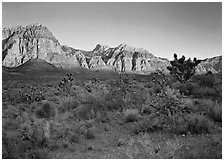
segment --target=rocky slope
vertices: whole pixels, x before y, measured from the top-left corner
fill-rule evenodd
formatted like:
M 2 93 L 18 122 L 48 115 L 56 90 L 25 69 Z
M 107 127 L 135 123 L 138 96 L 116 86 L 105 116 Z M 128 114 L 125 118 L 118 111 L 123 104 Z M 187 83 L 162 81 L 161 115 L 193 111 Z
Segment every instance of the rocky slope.
M 116 71 L 122 72 L 126 72 L 131 73 L 129 72 L 140 73 L 148 73 L 153 72 L 157 70 L 163 71 L 167 73 L 168 72 L 166 68 L 169 64 L 169 62 L 167 59 L 163 59 L 155 56 L 147 51 L 141 48 L 136 48 L 129 46 L 126 44 L 121 44 L 118 46 L 114 48 L 110 48 L 110 47 L 98 44 L 95 48 L 91 53 L 90 55 L 96 55 L 91 58 L 92 59 L 97 59 L 94 57 L 98 56 L 102 56 L 101 57 L 100 63 L 103 60 L 108 69 L 112 69 Z M 95 67 L 99 68 L 96 64 Z M 102 64 L 104 67 L 103 63 L 100 64 Z
M 48 28 L 39 24 L 34 24 L 25 27 L 19 26 L 8 28 L 4 28 L 2 32 L 2 63 L 4 67 L 8 67 L 12 68 L 17 67 L 23 64 L 32 59 L 40 59 L 45 61 L 59 68 L 74 68 L 79 67 L 86 68 L 92 70 L 112 70 L 120 72 L 135 73 L 147 74 L 158 70 L 168 74 L 166 67 L 170 65 L 169 61 L 166 59 L 157 57 L 145 50 L 141 48 L 136 48 L 123 44 L 113 48 L 105 45 L 97 44 L 95 48 L 91 51 L 87 51 L 75 49 L 64 45 L 60 45 L 59 41 L 55 37 Z M 212 71 L 213 73 L 220 72 L 221 65 L 221 57 L 215 57 L 217 58 L 207 59 L 201 62 L 198 66 L 196 72 L 199 73 L 205 73 L 208 71 Z
M 204 74 L 208 72 L 209 71 L 211 71 L 213 73 L 217 73 L 222 72 L 222 56 L 216 56 L 218 57 L 208 58 L 206 59 L 201 62 L 196 68 L 196 73 L 199 74 Z

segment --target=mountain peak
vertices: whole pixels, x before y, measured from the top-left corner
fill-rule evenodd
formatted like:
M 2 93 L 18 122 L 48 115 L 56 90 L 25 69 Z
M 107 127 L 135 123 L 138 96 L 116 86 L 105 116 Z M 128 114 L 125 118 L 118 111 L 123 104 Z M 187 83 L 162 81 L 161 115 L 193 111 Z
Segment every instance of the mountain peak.
M 50 39 L 57 43 L 58 41 L 47 27 L 42 25 L 43 24 L 36 23 L 31 24 L 26 26 L 19 25 L 17 26 L 7 27 L 3 28 L 2 33 L 2 39 L 4 39 L 13 36 L 21 38 L 24 38 L 24 35 L 26 38 L 26 36 L 34 38 L 45 38 Z
M 102 44 L 97 44 L 93 51 L 91 52 L 96 53 L 101 53 L 105 51 L 110 48 L 109 46 Z

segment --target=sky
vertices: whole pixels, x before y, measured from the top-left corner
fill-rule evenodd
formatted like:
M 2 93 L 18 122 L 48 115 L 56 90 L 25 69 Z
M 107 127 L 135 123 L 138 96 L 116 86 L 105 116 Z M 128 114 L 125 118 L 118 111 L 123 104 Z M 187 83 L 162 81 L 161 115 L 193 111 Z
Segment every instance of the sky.
M 110 46 L 115 47 L 122 43 L 138 48 L 144 48 L 156 56 L 173 59 L 173 53 L 177 53 L 180 58 L 183 55 L 188 58 L 196 57 L 202 59 L 219 55 L 222 55 L 222 6 L 221 2 L 212 3 L 212 2 L 162 2 L 104 2 L 46 2 L 39 3 L 29 2 L 2 2 L 2 27 L 9 27 L 19 25 L 24 26 L 35 23 L 39 23 L 49 28 L 49 29 L 59 41 L 63 45 L 67 45 L 77 49 L 87 50 L 88 51 L 93 50 L 98 43 Z

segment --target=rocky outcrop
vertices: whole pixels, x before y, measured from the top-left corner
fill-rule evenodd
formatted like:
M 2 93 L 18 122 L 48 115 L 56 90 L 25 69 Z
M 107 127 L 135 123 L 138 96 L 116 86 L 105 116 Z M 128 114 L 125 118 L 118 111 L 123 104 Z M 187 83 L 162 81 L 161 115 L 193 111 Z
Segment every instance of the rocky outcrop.
M 102 59 L 101 56 L 94 56 L 90 58 L 89 58 L 87 62 L 88 62 L 88 65 L 89 69 L 94 70 L 104 70 L 109 69 L 109 68 Z
M 77 50 L 74 51 L 73 48 L 63 45 L 62 47 L 59 42 L 49 30 L 48 28 L 39 24 L 34 24 L 25 27 L 21 26 L 6 28 L 3 29 L 2 33 L 3 41 L 2 39 L 3 60 L 2 62 L 3 66 L 12 68 L 17 67 L 32 59 L 41 59 L 57 67 L 62 68 L 70 68 L 81 67 L 88 68 L 85 56 L 81 52 Z
M 215 73 L 221 73 L 222 71 L 222 56 L 216 56 L 218 57 L 208 58 L 206 59 L 201 61 L 201 63 L 196 66 L 196 74 L 205 74 L 210 71 L 210 72 Z
M 94 49 L 93 49 L 92 53 L 94 53 L 94 55 L 100 55 L 109 49 L 110 47 L 106 45 L 99 44 L 98 43 Z
M 55 53 L 62 54 L 63 52 L 60 45 L 58 41 L 49 30 L 45 27 L 39 24 L 34 24 L 25 27 L 21 26 L 19 26 L 8 28 L 4 28 L 2 32 L 2 38 L 3 38 L 2 42 L 3 60 L 2 65 L 8 67 L 16 67 L 24 63 L 32 58 L 46 59 L 48 55 L 48 53 L 54 52 Z
M 152 54 L 148 52 L 148 51 L 141 48 L 134 48 L 129 46 L 125 44 L 121 44 L 117 47 L 113 48 L 111 48 L 107 46 L 101 46 L 99 43 L 92 52 L 93 53 L 97 53 L 95 54 L 100 55 L 102 59 L 108 67 L 109 68 L 119 72 L 136 73 L 148 73 L 153 72 L 158 70 L 163 71 L 166 73 L 168 72 L 166 68 L 167 65 L 169 65 L 169 61 L 166 59 L 162 59 L 158 57 L 156 57 Z

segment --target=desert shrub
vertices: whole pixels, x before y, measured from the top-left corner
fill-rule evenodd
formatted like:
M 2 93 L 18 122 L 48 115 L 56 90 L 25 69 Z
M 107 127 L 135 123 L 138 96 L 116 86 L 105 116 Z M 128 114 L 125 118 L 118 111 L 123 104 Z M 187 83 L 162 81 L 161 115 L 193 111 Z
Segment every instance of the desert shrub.
M 87 139 L 94 139 L 95 137 L 93 130 L 88 128 L 85 133 L 86 134 L 84 134 Z
M 179 90 L 180 92 L 181 93 L 187 95 L 192 95 L 194 90 L 197 88 L 199 88 L 199 86 L 197 86 L 197 84 L 190 82 L 186 82 L 185 84 L 179 83 L 177 83 L 175 88 Z
M 190 114 L 189 116 L 188 114 L 187 121 L 188 119 L 187 124 L 186 130 L 190 132 L 192 134 L 197 134 L 208 133 L 210 132 L 211 124 L 210 120 L 205 116 L 204 115 L 196 114 Z
M 163 123 L 164 121 L 162 117 L 158 118 L 157 116 L 157 118 L 147 119 L 145 119 L 135 124 L 132 130 L 133 133 L 136 134 L 143 133 L 147 133 L 159 131 L 163 129 Z
M 18 150 L 16 146 L 16 139 L 14 138 L 10 138 L 6 137 L 6 135 L 7 134 L 3 133 L 2 140 L 2 158 L 5 159 L 14 159 L 19 158 L 19 154 Z
M 141 110 L 140 114 L 141 112 L 141 115 L 148 115 L 152 114 L 156 112 L 156 109 L 151 105 L 152 106 L 148 105 L 149 106 L 145 105 L 147 106 L 142 106 Z
M 31 151 L 27 154 L 27 158 L 32 159 L 49 159 L 48 152 L 48 150 L 46 149 L 36 149 Z
M 17 129 L 18 135 L 18 139 L 23 140 L 28 140 L 32 142 L 33 143 L 33 147 L 47 147 L 48 145 L 48 141 L 45 135 L 46 131 L 44 128 L 43 122 L 42 121 L 38 122 L 32 122 L 28 120 L 28 121 L 20 125 L 21 126 Z
M 125 105 L 125 103 L 123 99 L 117 95 L 113 94 L 115 95 L 107 95 L 105 99 L 105 103 L 104 101 L 106 108 L 107 106 L 108 111 L 121 110 Z
M 63 113 L 67 111 L 69 112 L 74 109 L 78 107 L 79 103 L 75 97 L 63 97 L 65 98 L 61 98 L 60 101 L 59 106 L 58 108 L 59 112 Z
M 29 158 L 33 158 L 28 154 L 30 154 L 35 151 L 36 151 L 36 149 L 47 147 L 47 143 L 45 138 L 43 134 L 40 130 L 41 129 L 37 130 L 37 127 L 31 126 L 26 125 L 28 126 L 23 125 L 22 127 L 17 130 L 18 134 L 18 136 L 17 137 L 13 137 L 9 136 L 7 137 L 3 135 L 3 144 L 2 142 L 3 148 L 3 152 L 2 157 L 6 159 L 15 159 L 24 158 L 22 159 Z
M 58 86 L 59 91 L 66 95 L 66 96 L 70 94 L 72 88 L 71 88 L 73 84 L 73 81 L 72 74 L 67 74 L 67 76 L 65 77 L 63 77 Z
M 56 115 L 56 108 L 55 108 L 53 103 L 48 101 L 44 101 L 41 107 L 36 110 L 35 113 L 36 117 L 39 118 L 43 118 L 48 120 Z
M 72 135 L 70 139 L 71 143 L 79 143 L 80 141 L 80 136 L 76 133 L 72 134 Z
M 126 123 L 131 122 L 139 121 L 138 120 L 140 116 L 139 113 L 139 110 L 137 109 L 127 109 L 123 112 L 124 116 L 124 120 Z
M 206 87 L 213 88 L 213 87 L 215 83 L 215 79 L 214 75 L 210 74 L 208 75 L 205 74 L 201 75 L 196 75 L 193 77 L 193 81 L 198 83 L 201 87 Z
M 51 147 L 50 145 L 49 150 L 54 151 L 60 148 L 60 145 L 57 143 L 53 143 L 55 144 L 51 144 Z
M 76 114 L 78 118 L 85 120 L 91 119 L 90 118 L 92 114 L 93 116 L 93 111 L 91 105 L 85 104 L 81 104 L 83 105 L 79 105 L 75 111 L 75 115 Z
M 161 115 L 170 116 L 178 113 L 189 112 L 190 112 L 188 108 L 183 104 L 182 96 L 179 92 L 179 90 L 171 89 L 171 88 L 167 86 L 168 87 L 163 87 L 163 92 L 160 94 L 158 98 L 154 100 L 154 107 L 156 108 L 156 112 L 160 114 Z
M 212 118 L 214 121 L 218 122 L 222 122 L 222 105 L 220 103 L 216 102 L 215 101 L 211 107 L 210 105 L 210 108 L 208 112 L 208 116 Z

